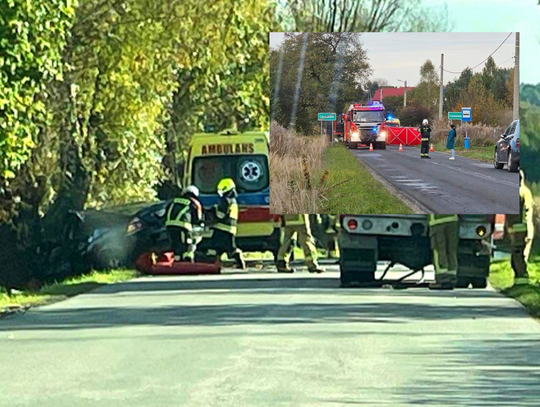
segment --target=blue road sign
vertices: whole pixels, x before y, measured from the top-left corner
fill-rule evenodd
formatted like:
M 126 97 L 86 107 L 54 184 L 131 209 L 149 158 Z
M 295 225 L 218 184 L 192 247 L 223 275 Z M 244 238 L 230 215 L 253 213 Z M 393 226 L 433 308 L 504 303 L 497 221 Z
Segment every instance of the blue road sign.
M 466 107 L 467 108 L 462 108 L 462 122 L 471 122 L 472 116 L 472 108 Z

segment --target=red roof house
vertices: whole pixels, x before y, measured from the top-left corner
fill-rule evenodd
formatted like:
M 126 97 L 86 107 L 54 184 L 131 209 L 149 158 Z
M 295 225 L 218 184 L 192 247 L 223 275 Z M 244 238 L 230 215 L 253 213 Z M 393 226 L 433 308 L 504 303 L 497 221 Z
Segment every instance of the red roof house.
M 403 87 L 393 88 L 387 87 L 389 88 L 381 88 L 376 90 L 373 96 L 373 101 L 381 101 L 381 90 L 382 92 L 382 99 L 383 103 L 386 96 L 403 96 L 405 88 Z M 414 87 L 407 87 L 408 92 L 414 89 Z

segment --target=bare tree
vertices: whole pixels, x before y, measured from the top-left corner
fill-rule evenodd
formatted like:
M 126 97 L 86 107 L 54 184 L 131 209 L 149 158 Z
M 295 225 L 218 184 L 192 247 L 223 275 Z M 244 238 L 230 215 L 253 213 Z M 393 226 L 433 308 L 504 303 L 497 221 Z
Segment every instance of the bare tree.
M 371 32 L 390 31 L 432 31 L 437 29 L 441 31 L 447 30 L 446 13 L 439 13 L 433 19 L 431 14 L 421 7 L 421 0 L 288 0 L 273 0 L 273 5 L 282 17 L 285 13 L 292 22 L 286 29 L 290 31 L 334 32 L 355 31 Z

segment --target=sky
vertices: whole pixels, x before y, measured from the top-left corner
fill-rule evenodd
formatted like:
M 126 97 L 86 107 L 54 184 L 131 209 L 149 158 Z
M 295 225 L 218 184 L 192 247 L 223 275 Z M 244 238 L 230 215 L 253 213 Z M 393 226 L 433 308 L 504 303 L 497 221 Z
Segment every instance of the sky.
M 489 56 L 508 36 L 510 32 L 504 33 L 361 33 L 361 41 L 369 59 L 373 71 L 371 79 L 385 78 L 391 86 L 404 86 L 399 80 L 407 80 L 407 87 L 416 86 L 420 79 L 420 66 L 429 59 L 440 74 L 441 54 L 444 54 L 444 70 L 460 73 L 466 66 L 473 67 L 477 65 Z M 513 62 L 515 34 L 512 34 L 493 56 L 497 66 L 509 67 L 513 66 Z M 443 80 L 445 84 L 460 76 L 458 74 L 451 74 L 444 71 Z M 276 43 L 276 37 L 283 38 L 283 33 L 271 33 L 270 41 Z M 473 71 L 482 71 L 483 64 Z
M 501 44 L 510 32 L 520 31 L 520 82 L 525 83 L 540 83 L 540 8 L 535 0 L 453 0 L 449 1 L 435 0 L 422 0 L 426 8 L 436 10 L 444 4 L 448 4 L 448 18 L 452 33 L 362 33 L 362 40 L 368 52 L 373 71 L 372 78 L 386 78 L 391 86 L 403 86 L 397 79 L 408 80 L 408 86 L 414 86 L 418 82 L 420 65 L 430 58 L 436 67 L 440 66 L 441 53 L 445 54 L 445 70 L 459 72 L 467 66 L 474 66 L 481 62 Z M 512 34 L 505 44 L 492 56 L 498 66 L 511 67 L 516 37 Z M 284 34 L 270 33 L 270 46 L 274 48 L 282 41 Z M 445 73 L 443 79 L 445 83 L 460 75 Z M 481 71 L 483 64 L 474 71 Z

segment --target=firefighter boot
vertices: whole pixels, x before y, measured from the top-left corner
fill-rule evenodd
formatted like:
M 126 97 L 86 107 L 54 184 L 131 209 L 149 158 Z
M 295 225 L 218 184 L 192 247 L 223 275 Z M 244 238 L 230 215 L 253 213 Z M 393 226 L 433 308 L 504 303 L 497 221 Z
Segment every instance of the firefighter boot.
M 246 265 L 241 253 L 240 252 L 236 252 L 233 257 L 236 262 L 236 267 L 239 269 L 244 270 L 246 269 Z
M 310 273 L 323 273 L 324 271 L 324 269 L 320 268 L 321 267 L 317 265 L 313 265 L 307 268 Z
M 278 273 L 294 273 L 295 270 L 294 269 L 289 267 L 284 260 L 278 260 L 276 263 L 276 265 Z

